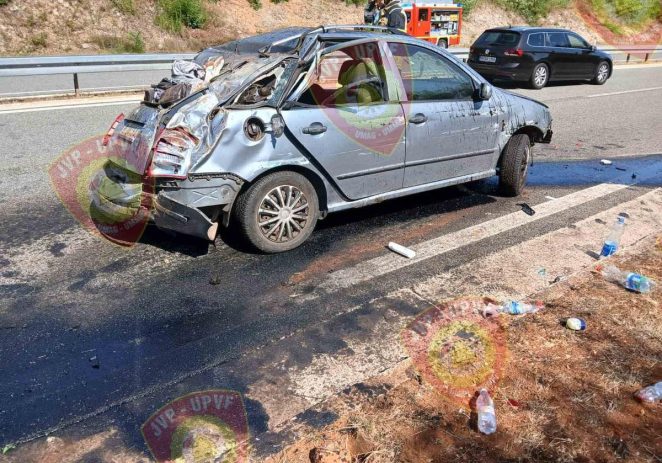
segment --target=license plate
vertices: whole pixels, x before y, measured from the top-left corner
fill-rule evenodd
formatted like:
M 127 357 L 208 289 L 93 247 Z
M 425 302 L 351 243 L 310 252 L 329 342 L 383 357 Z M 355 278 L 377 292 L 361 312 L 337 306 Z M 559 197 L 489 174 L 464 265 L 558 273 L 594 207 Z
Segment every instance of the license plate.
M 490 56 L 479 56 L 478 59 L 481 62 L 491 63 L 495 63 L 496 61 L 496 57 Z
M 136 128 L 125 126 L 125 128 L 124 126 L 119 134 L 119 137 L 132 144 L 134 140 L 140 136 L 140 130 Z

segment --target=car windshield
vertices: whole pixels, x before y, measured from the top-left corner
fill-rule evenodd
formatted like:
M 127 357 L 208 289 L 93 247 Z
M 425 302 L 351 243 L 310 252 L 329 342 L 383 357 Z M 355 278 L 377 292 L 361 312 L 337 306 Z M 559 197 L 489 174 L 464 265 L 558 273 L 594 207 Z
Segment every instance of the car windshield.
M 516 46 L 520 39 L 520 34 L 516 32 L 496 31 L 489 31 L 483 33 L 478 40 L 476 44 L 484 46 Z

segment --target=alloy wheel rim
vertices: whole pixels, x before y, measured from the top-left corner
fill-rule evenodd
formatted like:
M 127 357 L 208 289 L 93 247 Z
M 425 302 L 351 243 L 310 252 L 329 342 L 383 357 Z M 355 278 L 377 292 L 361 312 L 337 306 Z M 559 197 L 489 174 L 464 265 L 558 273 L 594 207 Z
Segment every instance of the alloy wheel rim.
M 305 195 L 299 188 L 289 185 L 281 185 L 268 192 L 260 203 L 257 214 L 257 222 L 259 230 L 266 239 L 276 243 L 286 243 L 291 241 L 301 234 L 309 221 L 310 213 L 309 203 Z
M 606 64 L 602 64 L 604 65 L 601 65 L 598 71 L 598 80 L 601 82 L 605 80 L 606 80 L 608 73 L 608 67 Z
M 541 86 L 546 82 L 547 76 L 547 71 L 545 67 L 541 66 L 536 70 L 534 80 L 537 86 Z

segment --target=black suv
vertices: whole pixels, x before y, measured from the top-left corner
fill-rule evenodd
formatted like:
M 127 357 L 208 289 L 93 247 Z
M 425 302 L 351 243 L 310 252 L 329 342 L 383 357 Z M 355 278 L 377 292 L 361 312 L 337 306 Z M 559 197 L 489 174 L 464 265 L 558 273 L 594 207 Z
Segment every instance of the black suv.
M 475 42 L 470 49 L 468 64 L 488 80 L 499 79 L 527 82 L 535 89 L 542 89 L 550 80 L 588 80 L 597 85 L 603 85 L 612 74 L 613 64 L 611 56 L 607 53 L 598 50 L 579 35 L 571 31 L 562 29 L 525 27 L 506 27 L 486 30 Z

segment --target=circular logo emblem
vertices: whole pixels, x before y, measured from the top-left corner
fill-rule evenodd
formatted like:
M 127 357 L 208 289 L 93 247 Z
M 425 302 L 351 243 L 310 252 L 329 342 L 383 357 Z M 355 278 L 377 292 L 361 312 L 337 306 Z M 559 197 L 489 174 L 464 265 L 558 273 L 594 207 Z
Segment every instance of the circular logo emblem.
M 200 463 L 206 462 L 223 463 L 241 463 L 247 461 L 248 427 L 246 414 L 241 395 L 237 391 L 219 390 L 209 390 L 190 394 L 170 402 L 155 413 L 143 424 L 141 431 L 150 450 L 157 462 Z
M 494 388 L 502 376 L 504 367 L 507 360 L 507 343 L 505 325 L 500 321 L 500 317 L 483 318 L 480 312 L 488 302 L 495 302 L 485 298 L 476 297 L 453 300 L 432 308 L 422 313 L 403 330 L 402 339 L 414 365 L 425 380 L 432 385 L 445 397 L 454 402 L 463 406 L 468 406 L 476 391 L 481 388 Z
M 148 222 L 152 205 L 151 201 L 153 186 L 151 182 L 147 182 L 125 159 L 116 154 L 109 154 L 107 147 L 103 145 L 101 135 L 86 140 L 64 151 L 51 165 L 48 170 L 52 185 L 59 199 L 79 223 L 92 233 L 122 246 L 132 246 L 140 239 Z

